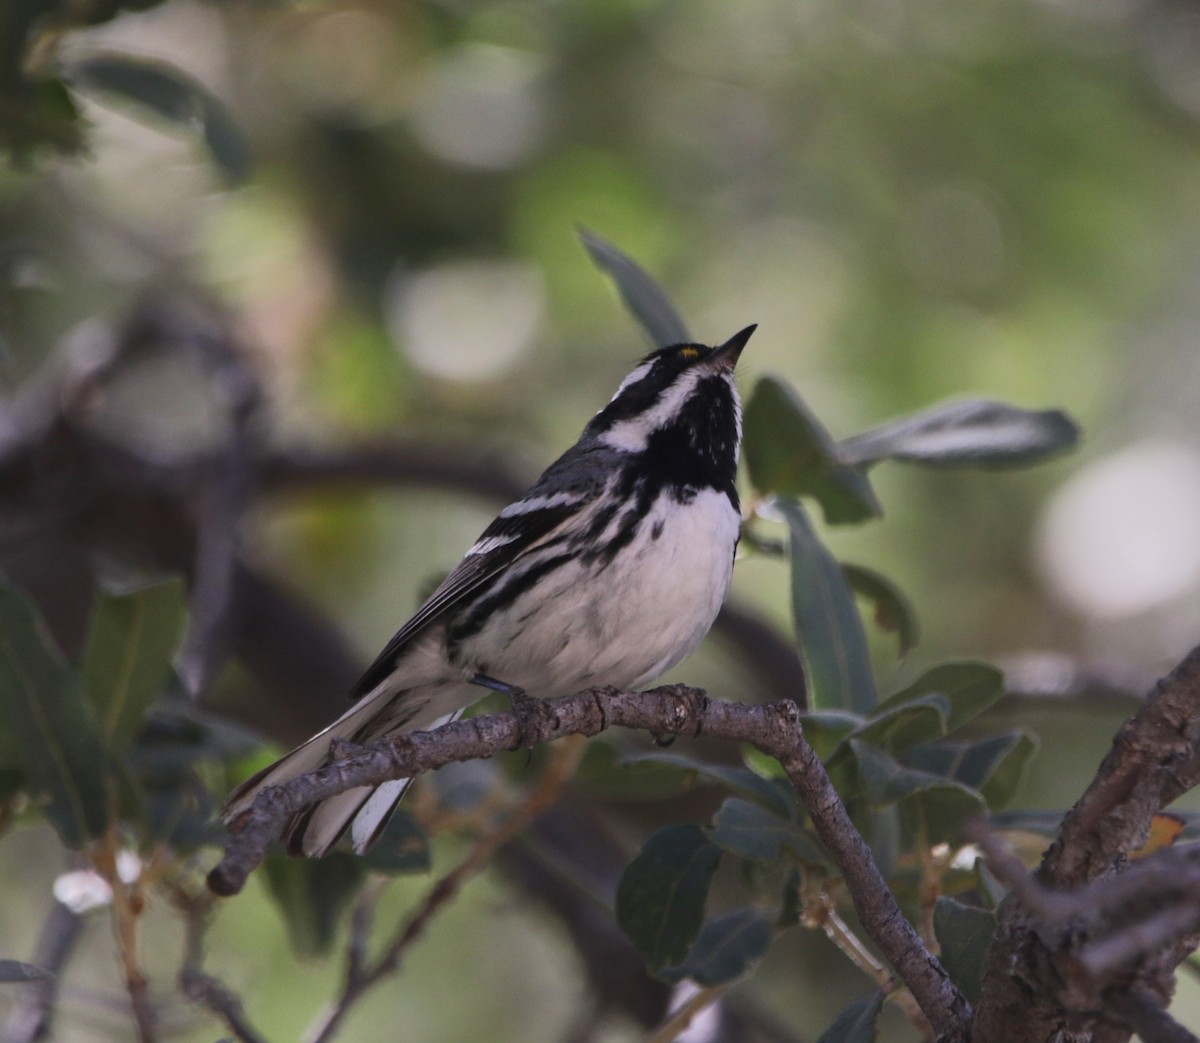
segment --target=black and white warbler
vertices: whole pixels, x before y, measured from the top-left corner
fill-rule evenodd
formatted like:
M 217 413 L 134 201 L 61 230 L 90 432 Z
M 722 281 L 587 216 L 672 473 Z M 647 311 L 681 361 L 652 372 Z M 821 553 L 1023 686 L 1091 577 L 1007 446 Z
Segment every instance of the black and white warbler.
M 222 811 L 227 823 L 247 811 L 259 791 L 322 766 L 334 738 L 365 745 L 394 733 L 428 728 L 457 716 L 491 687 L 546 698 L 601 684 L 633 689 L 652 681 L 694 649 L 709 630 L 727 593 L 741 525 L 735 484 L 742 415 L 732 371 L 755 326 L 749 326 L 717 348 L 685 343 L 651 352 L 623 381 L 611 401 L 586 426 L 579 440 L 545 471 L 521 499 L 503 509 L 455 568 L 388 644 L 351 693 L 357 703 L 336 722 L 234 790 Z M 323 856 L 349 827 L 354 848 L 361 853 L 379 836 L 409 780 L 356 789 L 312 805 L 294 816 L 285 833 L 290 853 Z

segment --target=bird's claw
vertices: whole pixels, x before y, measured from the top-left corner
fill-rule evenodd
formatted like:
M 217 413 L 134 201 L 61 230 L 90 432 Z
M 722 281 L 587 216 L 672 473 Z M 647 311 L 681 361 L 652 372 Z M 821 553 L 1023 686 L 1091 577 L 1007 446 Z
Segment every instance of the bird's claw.
M 536 745 L 557 722 L 553 709 L 546 700 L 531 696 L 521 688 L 511 687 L 506 694 L 510 701 L 511 708 L 518 720 L 518 736 L 511 750 Z

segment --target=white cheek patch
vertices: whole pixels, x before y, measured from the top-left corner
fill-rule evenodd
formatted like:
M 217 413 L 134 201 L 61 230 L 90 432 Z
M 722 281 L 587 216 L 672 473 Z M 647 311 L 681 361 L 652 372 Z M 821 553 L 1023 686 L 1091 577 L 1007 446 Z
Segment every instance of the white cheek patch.
M 600 439 L 601 443 L 611 448 L 624 452 L 640 452 L 645 450 L 649 432 L 645 430 L 640 422 L 627 421 L 616 425 L 604 433 Z
M 649 437 L 653 432 L 666 425 L 671 418 L 675 416 L 693 392 L 697 382 L 704 374 L 701 370 L 693 369 L 683 373 L 675 383 L 671 385 L 653 406 L 641 414 L 616 423 L 599 437 L 602 443 L 620 451 L 637 452 L 645 450 Z

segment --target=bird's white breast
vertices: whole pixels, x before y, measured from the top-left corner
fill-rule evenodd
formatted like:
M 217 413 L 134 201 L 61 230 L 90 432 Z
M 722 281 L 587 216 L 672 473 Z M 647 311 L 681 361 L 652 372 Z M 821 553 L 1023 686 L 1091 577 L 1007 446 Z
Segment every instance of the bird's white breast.
M 573 562 L 555 571 L 467 642 L 462 651 L 488 674 L 541 696 L 564 695 L 596 683 L 635 688 L 654 679 L 693 650 L 710 628 L 728 590 L 740 520 L 727 495 L 708 489 L 697 492 L 690 503 L 679 503 L 666 491 L 660 492 L 630 543 L 609 564 Z M 601 540 L 617 530 L 619 517 Z

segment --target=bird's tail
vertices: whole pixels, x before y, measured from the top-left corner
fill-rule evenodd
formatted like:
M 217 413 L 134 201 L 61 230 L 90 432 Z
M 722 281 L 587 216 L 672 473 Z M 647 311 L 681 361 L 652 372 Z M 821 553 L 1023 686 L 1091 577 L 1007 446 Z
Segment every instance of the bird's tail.
M 358 787 L 303 808 L 289 819 L 282 836 L 289 854 L 319 857 L 327 854 L 349 827 L 354 850 L 364 854 L 383 832 L 395 807 L 411 783 L 411 778 L 386 782 L 376 787 Z M 331 743 L 336 739 L 362 742 L 382 715 L 387 714 L 399 693 L 381 684 L 328 727 L 241 784 L 230 794 L 222 810 L 222 819 L 235 830 L 238 818 L 249 811 L 257 795 L 266 788 L 282 784 L 321 767 L 326 763 Z M 439 720 L 427 722 L 414 719 L 401 728 L 393 728 L 386 731 L 409 731 L 438 725 L 457 718 L 459 711 Z

